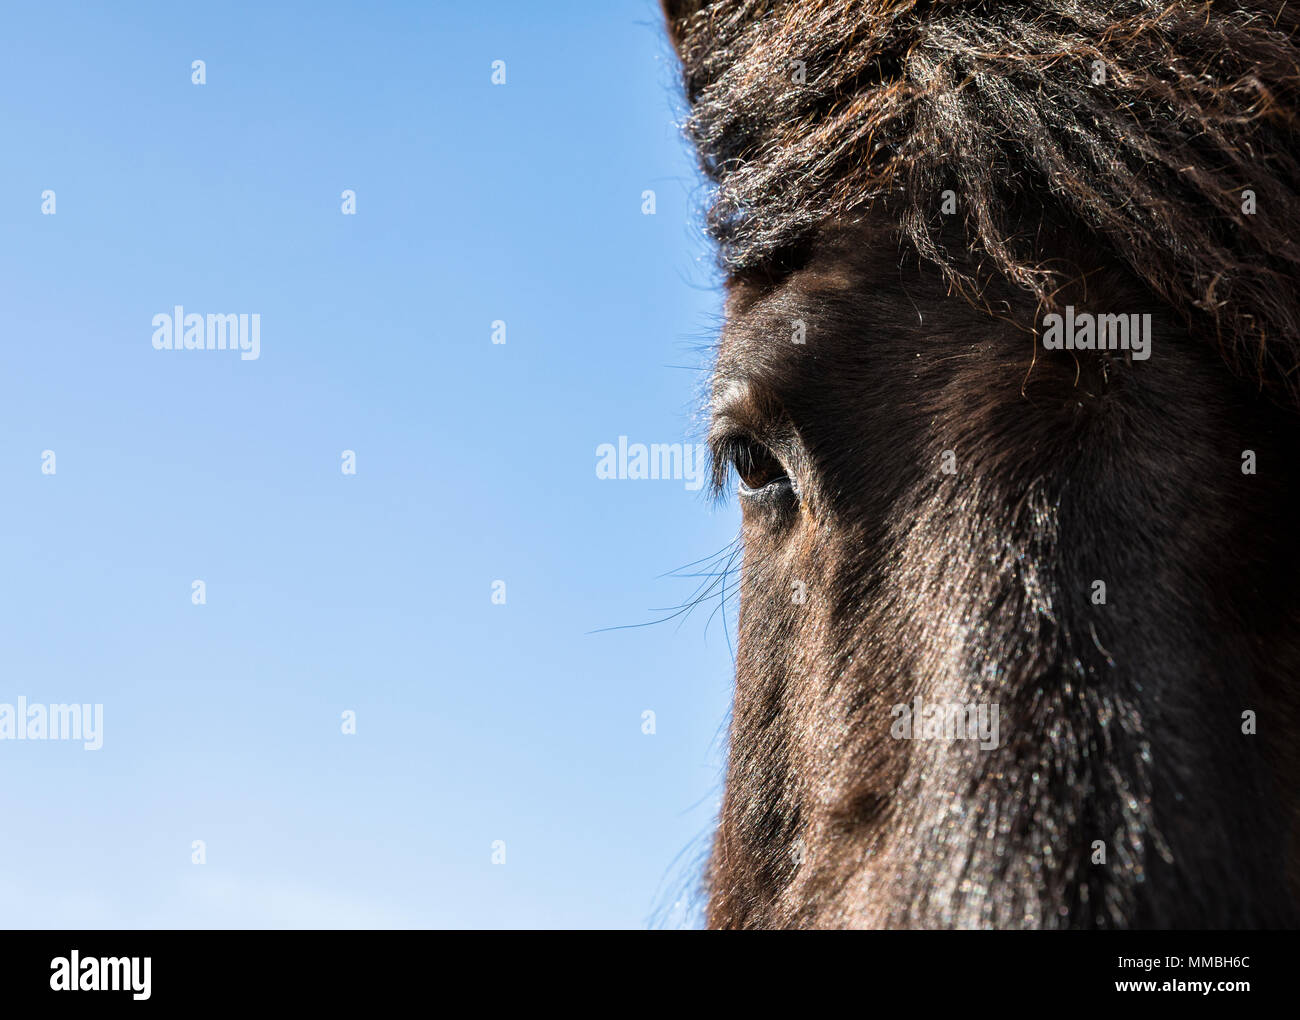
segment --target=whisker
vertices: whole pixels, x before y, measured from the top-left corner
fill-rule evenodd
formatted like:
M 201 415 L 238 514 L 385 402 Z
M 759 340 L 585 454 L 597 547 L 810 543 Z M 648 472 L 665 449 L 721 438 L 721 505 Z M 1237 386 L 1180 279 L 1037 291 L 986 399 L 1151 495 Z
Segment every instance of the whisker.
M 670 578 L 682 578 L 699 579 L 699 583 L 689 597 L 678 605 L 653 608 L 649 612 L 663 614 L 655 619 L 635 623 L 596 628 L 585 633 L 593 634 L 653 626 L 677 620 L 679 629 L 695 610 L 707 601 L 715 599 L 717 603 L 705 624 L 706 639 L 712 621 L 739 589 L 740 581 L 735 575 L 735 566 L 743 551 L 739 535 L 719 551 L 686 564 L 664 574 L 658 575 L 657 579 Z M 729 651 L 734 659 L 734 648 L 724 615 L 724 631 Z M 702 571 L 682 572 L 703 564 L 710 565 Z

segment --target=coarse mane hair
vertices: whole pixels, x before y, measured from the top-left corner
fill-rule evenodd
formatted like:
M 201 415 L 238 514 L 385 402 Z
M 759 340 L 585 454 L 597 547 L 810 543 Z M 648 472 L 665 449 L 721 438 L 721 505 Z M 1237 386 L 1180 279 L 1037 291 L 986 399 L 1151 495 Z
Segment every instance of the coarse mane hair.
M 1083 238 L 1130 269 L 1195 329 L 1215 338 L 1231 366 L 1292 398 L 1300 397 L 1300 315 L 1295 297 L 1300 248 L 1293 234 L 1300 219 L 1296 103 L 1300 77 L 1300 5 L 1274 0 L 1239 2 L 1044 0 L 1021 2 L 954 0 L 720 0 L 707 4 L 669 1 L 672 35 L 681 55 L 690 110 L 687 128 L 717 193 L 707 220 L 729 273 L 790 264 L 828 217 L 853 217 L 881 202 L 905 241 L 971 299 L 979 302 L 993 274 L 1051 304 L 1068 271 L 1043 255 L 1042 231 Z M 966 247 L 955 257 L 944 244 L 941 194 L 953 191 Z M 1254 192 L 1255 211 L 1246 211 L 1245 192 Z

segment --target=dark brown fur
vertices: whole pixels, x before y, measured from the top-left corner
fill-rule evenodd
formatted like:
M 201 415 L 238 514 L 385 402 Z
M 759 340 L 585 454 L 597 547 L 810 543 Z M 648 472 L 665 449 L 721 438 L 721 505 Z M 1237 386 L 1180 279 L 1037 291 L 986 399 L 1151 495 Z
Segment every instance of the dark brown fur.
M 667 5 L 685 67 L 691 131 L 719 191 L 711 219 L 731 279 L 714 389 L 712 443 L 744 467 L 770 452 L 795 482 L 798 498 L 746 497 L 737 686 L 726 793 L 708 877 L 712 926 L 1193 927 L 1296 925 L 1300 688 L 1299 424 L 1296 415 L 1300 177 L 1296 167 L 1297 16 L 1282 4 L 723 2 Z M 1046 310 L 1069 303 L 1089 312 L 1152 312 L 1153 356 L 1043 350 L 1036 333 Z M 1002 744 L 890 739 L 891 707 L 920 695 L 929 702 L 998 703 Z M 940 216 L 940 192 L 955 190 L 961 215 Z M 1239 211 L 1244 187 L 1260 196 L 1256 215 Z M 1242 734 L 1242 711 L 1258 713 L 1259 735 Z M 1090 83 L 1092 60 L 1105 62 L 1108 85 Z M 790 82 L 791 60 L 806 61 L 806 84 Z M 1089 599 L 1095 579 L 1106 581 L 1107 605 Z M 1242 474 L 1245 449 L 1256 451 L 1258 474 Z M 939 470 L 944 451 L 954 452 L 957 473 Z

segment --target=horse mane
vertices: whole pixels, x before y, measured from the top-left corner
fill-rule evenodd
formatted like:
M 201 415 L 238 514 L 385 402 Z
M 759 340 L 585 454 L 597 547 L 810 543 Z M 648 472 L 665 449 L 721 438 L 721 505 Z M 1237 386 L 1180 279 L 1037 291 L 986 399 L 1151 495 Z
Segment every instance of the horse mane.
M 1300 4 L 1269 0 L 1239 2 L 882 0 L 716 0 L 705 5 L 666 2 L 691 109 L 685 126 L 717 191 L 707 221 L 731 274 L 788 263 L 828 219 L 859 216 L 879 204 L 914 251 L 942 269 L 950 284 L 975 300 L 999 276 L 1050 306 L 1065 279 L 1056 248 L 1043 243 L 1044 232 L 1083 240 L 1086 250 L 1125 265 L 1192 327 L 1217 338 L 1229 363 L 1300 398 L 1300 305 L 1297 301 L 1300 207 L 1296 104 L 1300 78 Z M 954 191 L 958 216 L 941 215 L 941 194 Z M 1246 190 L 1254 191 L 1257 212 L 1242 211 Z

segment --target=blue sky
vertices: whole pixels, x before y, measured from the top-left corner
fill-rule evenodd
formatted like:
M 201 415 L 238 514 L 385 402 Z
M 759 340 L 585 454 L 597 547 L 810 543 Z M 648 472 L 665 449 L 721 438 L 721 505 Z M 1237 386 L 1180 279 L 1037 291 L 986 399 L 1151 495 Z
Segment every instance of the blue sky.
M 721 296 L 696 220 L 702 189 L 678 127 L 674 65 L 653 3 L 478 3 L 173 5 L 42 4 L 6 8 L 0 30 L 0 76 L 6 156 L 0 163 L 0 662 L 0 703 L 103 704 L 103 749 L 66 741 L 0 740 L 0 923 L 6 927 L 641 926 L 681 921 L 674 894 L 693 880 L 718 803 L 732 662 L 720 616 L 626 629 L 689 597 L 698 581 L 664 574 L 723 549 L 737 533 L 738 512 L 677 480 L 597 479 L 600 443 L 698 443 L 700 386 Z M 152 318 L 180 304 L 189 312 L 258 314 L 261 353 L 154 350 Z M 491 603 L 493 580 L 506 581 L 506 605 Z M 494 60 L 506 61 L 506 85 L 491 84 Z M 356 192 L 356 215 L 341 213 L 343 190 Z M 193 60 L 205 61 L 206 85 L 191 83 Z M 355 451 L 356 475 L 341 471 L 342 450 Z M 192 604 L 192 581 L 204 581 L 207 604 Z M 493 321 L 506 322 L 506 344 L 491 343 Z M 492 841 L 505 840 L 506 863 L 492 863 Z M 655 711 L 656 734 L 642 734 L 643 711 Z M 356 712 L 356 734 L 340 732 L 346 710 Z

